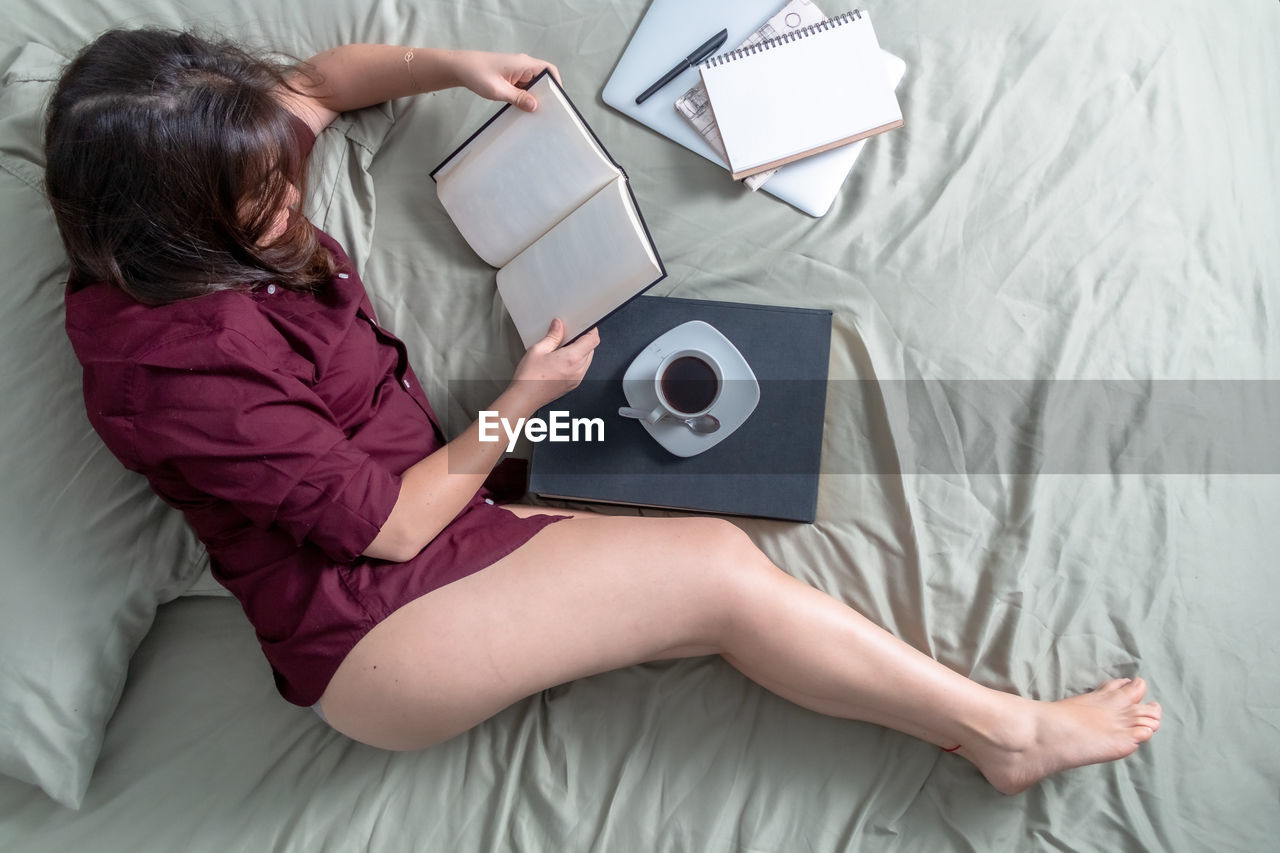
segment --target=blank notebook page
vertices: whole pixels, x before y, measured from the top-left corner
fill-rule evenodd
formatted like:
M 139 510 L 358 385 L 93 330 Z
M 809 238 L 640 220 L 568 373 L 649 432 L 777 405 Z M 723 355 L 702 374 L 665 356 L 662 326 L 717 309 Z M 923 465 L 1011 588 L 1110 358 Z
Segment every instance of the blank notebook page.
M 712 59 L 700 67 L 712 109 L 721 133 L 735 178 L 742 172 L 772 167 L 901 125 L 902 113 L 887 76 L 879 46 L 867 12 L 852 12 L 815 26 L 803 35 L 778 41 L 766 49 L 743 49 Z

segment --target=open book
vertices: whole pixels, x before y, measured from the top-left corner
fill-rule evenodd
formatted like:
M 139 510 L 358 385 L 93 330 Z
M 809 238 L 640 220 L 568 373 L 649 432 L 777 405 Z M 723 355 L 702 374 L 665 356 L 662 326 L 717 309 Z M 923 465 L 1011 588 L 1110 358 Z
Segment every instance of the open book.
M 526 348 L 545 336 L 553 318 L 560 317 L 566 325 L 566 341 L 586 331 L 620 306 L 667 275 L 635 200 L 625 172 L 609 155 L 555 79 L 544 71 L 527 88 L 538 99 L 538 109 L 531 114 L 507 105 L 431 172 L 441 203 L 467 242 L 485 262 L 497 268 L 497 288 Z

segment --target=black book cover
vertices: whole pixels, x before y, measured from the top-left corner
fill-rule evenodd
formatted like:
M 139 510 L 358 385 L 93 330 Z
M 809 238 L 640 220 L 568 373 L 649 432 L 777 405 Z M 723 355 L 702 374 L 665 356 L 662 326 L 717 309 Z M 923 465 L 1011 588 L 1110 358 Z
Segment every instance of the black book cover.
M 633 299 L 600 324 L 601 343 L 582 384 L 538 413 L 538 417 L 549 420 L 551 411 L 567 412 L 570 418 L 602 418 L 604 440 L 534 443 L 529 490 L 542 497 L 605 502 L 811 522 L 815 519 L 826 393 L 831 326 L 831 311 L 646 296 Z M 657 337 L 689 320 L 704 320 L 731 341 L 747 361 L 760 386 L 760 399 L 755 409 L 739 429 L 706 452 L 687 458 L 676 457 L 654 440 L 639 422 L 617 415 L 618 407 L 628 405 L 621 380 L 634 359 Z

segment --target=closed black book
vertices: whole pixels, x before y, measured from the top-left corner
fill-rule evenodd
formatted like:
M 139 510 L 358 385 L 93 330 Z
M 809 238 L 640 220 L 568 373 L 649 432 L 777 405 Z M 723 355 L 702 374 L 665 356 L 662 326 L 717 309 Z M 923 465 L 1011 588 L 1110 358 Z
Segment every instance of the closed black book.
M 561 420 L 597 419 L 602 429 L 578 431 L 578 440 L 533 443 L 529 490 L 540 497 L 603 502 L 809 522 L 815 521 L 826 395 L 831 326 L 831 311 L 646 296 L 634 299 L 599 325 L 601 341 L 584 382 L 537 414 L 549 422 L 557 411 Z M 745 360 L 759 388 L 759 402 L 738 428 L 704 451 L 688 457 L 678 457 L 662 446 L 639 421 L 618 415 L 618 408 L 632 404 L 624 393 L 623 378 L 631 364 L 656 338 L 691 320 L 704 321 L 729 340 Z M 727 370 L 721 400 L 731 397 L 729 383 L 748 382 Z

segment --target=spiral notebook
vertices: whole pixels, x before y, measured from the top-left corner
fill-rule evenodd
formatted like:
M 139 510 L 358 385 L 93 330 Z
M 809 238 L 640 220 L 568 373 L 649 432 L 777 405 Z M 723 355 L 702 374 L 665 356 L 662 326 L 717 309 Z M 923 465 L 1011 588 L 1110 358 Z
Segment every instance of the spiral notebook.
M 792 32 L 776 39 L 719 55 L 699 66 L 711 107 L 721 132 L 734 179 L 739 179 L 902 126 L 903 118 L 868 12 L 855 10 Z

